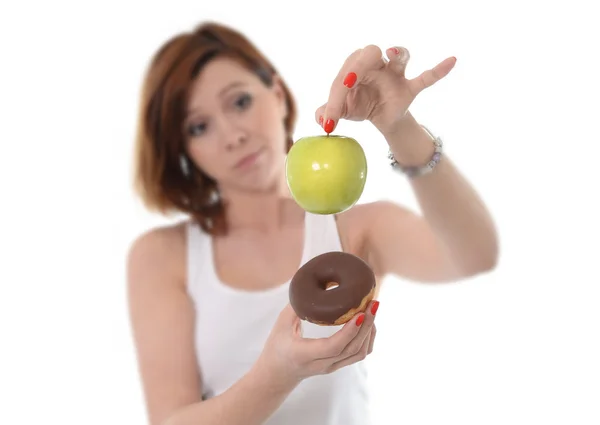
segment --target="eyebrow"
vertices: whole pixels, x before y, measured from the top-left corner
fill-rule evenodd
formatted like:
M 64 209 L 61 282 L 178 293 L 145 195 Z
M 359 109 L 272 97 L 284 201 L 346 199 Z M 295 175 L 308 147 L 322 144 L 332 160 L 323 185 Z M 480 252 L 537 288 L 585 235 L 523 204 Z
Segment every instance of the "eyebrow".
M 219 97 L 223 97 L 227 92 L 235 88 L 236 88 L 247 85 L 247 83 L 240 81 L 235 81 L 229 84 L 219 91 L 218 95 Z M 192 108 L 187 111 L 186 112 L 186 120 L 195 110 L 195 108 Z
M 246 85 L 246 83 L 241 81 L 236 81 L 232 83 L 231 83 L 223 88 L 219 93 L 219 97 L 220 95 L 222 97 L 228 91 L 234 88 L 235 88 Z

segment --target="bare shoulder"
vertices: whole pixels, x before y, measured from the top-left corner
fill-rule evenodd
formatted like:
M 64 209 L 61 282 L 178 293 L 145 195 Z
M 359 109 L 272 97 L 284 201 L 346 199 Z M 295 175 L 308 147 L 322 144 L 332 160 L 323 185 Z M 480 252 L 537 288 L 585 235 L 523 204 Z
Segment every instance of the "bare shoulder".
M 140 235 L 133 241 L 128 252 L 127 265 L 127 284 L 129 313 L 140 375 L 150 423 L 155 424 L 162 423 L 185 406 L 201 401 L 201 384 L 194 347 L 194 307 L 186 289 L 185 271 L 186 255 L 186 239 L 184 222 L 175 225 L 151 229 Z
M 186 243 L 185 226 L 185 222 L 181 222 L 171 225 L 156 227 L 146 231 L 136 237 L 132 242 L 129 248 L 127 261 L 128 271 L 133 274 L 146 273 L 159 273 L 163 274 L 170 273 L 183 276 L 185 261 L 185 247 Z

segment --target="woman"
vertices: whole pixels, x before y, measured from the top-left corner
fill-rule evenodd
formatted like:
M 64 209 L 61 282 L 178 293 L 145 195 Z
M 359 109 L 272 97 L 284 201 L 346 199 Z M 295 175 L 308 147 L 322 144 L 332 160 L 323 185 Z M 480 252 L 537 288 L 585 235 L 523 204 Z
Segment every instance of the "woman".
M 301 322 L 288 304 L 287 284 L 299 266 L 320 253 L 341 250 L 355 254 L 368 262 L 380 280 L 389 273 L 419 282 L 453 281 L 493 269 L 497 256 L 497 243 L 492 222 L 479 198 L 446 158 L 437 159 L 426 174 L 407 172 L 422 208 L 422 216 L 389 202 L 362 204 L 336 215 L 307 214 L 289 197 L 284 172 L 285 155 L 291 146 L 296 113 L 294 101 L 286 84 L 263 55 L 241 34 L 220 24 L 208 23 L 166 42 L 152 61 L 144 84 L 136 152 L 136 185 L 147 207 L 161 212 L 180 211 L 191 219 L 145 232 L 132 245 L 128 260 L 128 284 L 131 319 L 150 424 L 213 424 L 279 424 L 364 425 L 369 423 L 363 358 L 373 350 L 377 300 L 343 327 L 320 327 Z M 448 74 L 456 61 L 451 57 L 412 81 L 403 76 L 408 57 L 406 49 L 389 48 L 384 59 L 380 49 L 370 45 L 351 54 L 332 85 L 328 102 L 316 110 L 315 119 L 330 134 L 341 119 L 370 121 L 382 134 L 399 164 L 420 166 L 428 163 L 435 150 L 433 139 L 407 110 L 417 94 Z

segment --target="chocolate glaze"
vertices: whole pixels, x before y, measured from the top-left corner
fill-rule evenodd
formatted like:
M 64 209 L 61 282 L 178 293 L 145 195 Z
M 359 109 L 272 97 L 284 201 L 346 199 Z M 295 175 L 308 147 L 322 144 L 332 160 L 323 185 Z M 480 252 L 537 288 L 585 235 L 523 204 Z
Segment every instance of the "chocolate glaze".
M 336 251 L 332 251 L 316 256 L 303 265 L 292 278 L 289 289 L 290 304 L 300 318 L 305 320 L 324 323 L 333 323 L 351 309 L 359 307 L 364 297 L 368 295 L 375 286 L 376 282 L 375 275 L 367 263 L 358 257 L 348 253 Z M 327 283 L 336 282 L 340 286 L 326 291 Z

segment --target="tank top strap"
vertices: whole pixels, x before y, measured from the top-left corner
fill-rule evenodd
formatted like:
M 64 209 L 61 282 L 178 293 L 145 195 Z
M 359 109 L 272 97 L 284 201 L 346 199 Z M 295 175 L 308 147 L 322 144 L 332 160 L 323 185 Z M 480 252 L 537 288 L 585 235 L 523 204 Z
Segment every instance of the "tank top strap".
M 213 261 L 211 237 L 202 230 L 197 223 L 190 221 L 186 223 L 187 248 L 186 265 L 188 288 L 195 296 L 201 290 L 198 286 L 215 277 L 212 271 L 214 266 Z M 343 251 L 335 217 L 336 216 L 313 214 L 307 212 L 305 216 L 304 251 L 301 265 L 318 255 L 332 251 Z
M 211 258 L 210 253 L 210 236 L 203 232 L 199 225 L 191 220 L 186 223 L 186 242 L 187 246 L 186 253 L 186 261 L 187 283 L 188 289 L 193 295 L 197 295 L 198 290 L 197 285 L 206 279 L 202 279 L 202 274 L 205 273 L 209 266 L 208 262 Z
M 310 225 L 306 227 L 310 230 L 310 234 L 306 235 L 310 250 L 308 255 L 309 259 L 315 256 L 332 251 L 342 251 L 342 246 L 335 217 L 335 215 L 323 215 L 307 213 L 306 220 L 310 220 Z

